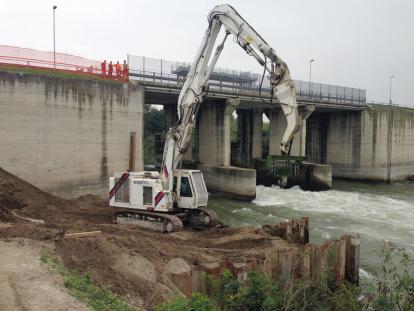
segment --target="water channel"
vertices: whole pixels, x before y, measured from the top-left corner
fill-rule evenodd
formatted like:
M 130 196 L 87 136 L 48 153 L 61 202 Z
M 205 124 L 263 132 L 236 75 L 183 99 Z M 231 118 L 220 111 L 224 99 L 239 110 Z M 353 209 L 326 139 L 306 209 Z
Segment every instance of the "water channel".
M 392 185 L 364 183 L 334 180 L 333 190 L 322 192 L 315 192 L 303 191 L 297 187 L 287 190 L 275 186 L 268 188 L 258 185 L 256 199 L 250 203 L 217 197 L 210 197 L 209 207 L 215 210 L 224 223 L 233 226 L 241 226 L 248 225 L 259 226 L 263 224 L 276 223 L 286 220 L 306 216 L 310 217 L 310 236 L 311 242 L 320 243 L 324 240 L 338 238 L 345 233 L 358 233 L 361 238 L 361 275 L 368 275 L 376 271 L 380 263 L 378 255 L 385 241 L 390 241 L 401 247 L 406 248 L 409 253 L 414 256 L 414 183 L 397 183 Z

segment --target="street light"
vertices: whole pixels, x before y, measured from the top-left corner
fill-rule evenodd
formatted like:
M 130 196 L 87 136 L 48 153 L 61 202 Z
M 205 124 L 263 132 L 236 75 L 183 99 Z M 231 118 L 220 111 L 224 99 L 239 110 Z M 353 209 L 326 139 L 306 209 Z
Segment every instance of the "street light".
M 314 59 L 310 59 L 309 64 L 309 98 L 311 98 L 311 94 L 312 80 L 312 62 L 316 61 Z
M 391 169 L 392 163 L 391 159 L 392 155 L 392 139 L 393 121 L 392 100 L 392 79 L 396 76 L 392 75 L 391 75 L 389 79 L 390 79 L 389 98 L 388 120 L 387 139 L 387 176 L 386 181 L 388 185 L 391 181 Z
M 392 96 L 391 98 L 392 92 L 392 79 L 396 76 L 392 75 L 390 77 L 390 82 L 389 97 L 389 102 L 391 106 L 392 103 Z
M 57 8 L 57 7 L 55 4 L 53 7 L 53 42 L 54 58 L 54 67 L 56 70 L 56 56 L 55 39 L 55 11 Z

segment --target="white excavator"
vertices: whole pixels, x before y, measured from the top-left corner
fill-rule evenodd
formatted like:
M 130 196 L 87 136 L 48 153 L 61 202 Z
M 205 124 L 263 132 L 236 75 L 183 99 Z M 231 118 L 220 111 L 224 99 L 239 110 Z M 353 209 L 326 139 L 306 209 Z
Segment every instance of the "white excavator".
M 172 232 L 181 230 L 185 224 L 201 229 L 215 226 L 218 221 L 217 216 L 213 211 L 206 208 L 208 200 L 208 194 L 201 170 L 189 170 L 180 168 L 182 159 L 189 147 L 198 112 L 208 88 L 209 79 L 227 39 L 230 34 L 234 35 L 237 43 L 250 55 L 255 58 L 268 74 L 271 83 L 273 95 L 277 98 L 287 119 L 287 127 L 283 136 L 280 148 L 282 154 L 289 154 L 293 136 L 300 128 L 300 117 L 297 104 L 295 84 L 291 77 L 287 66 L 267 43 L 238 13 L 234 8 L 229 5 L 224 4 L 215 7 L 208 15 L 208 28 L 179 95 L 178 102 L 178 121 L 166 134 L 161 172 L 124 172 L 116 173 L 110 179 L 109 206 L 119 208 L 114 217 L 114 222 L 122 224 L 130 224 L 163 232 Z M 213 57 L 212 55 L 216 40 L 222 27 L 225 31 L 223 42 L 217 45 Z

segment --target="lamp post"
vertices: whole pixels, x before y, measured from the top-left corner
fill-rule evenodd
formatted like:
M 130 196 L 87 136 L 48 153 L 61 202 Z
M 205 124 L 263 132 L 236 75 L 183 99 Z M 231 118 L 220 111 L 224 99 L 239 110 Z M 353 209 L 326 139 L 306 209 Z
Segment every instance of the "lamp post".
M 387 174 L 386 183 L 390 185 L 391 179 L 391 169 L 392 163 L 391 159 L 392 155 L 392 138 L 393 120 L 392 99 L 392 79 L 396 76 L 392 75 L 391 75 L 389 79 L 389 100 L 388 119 L 387 140 Z
M 390 82 L 389 97 L 389 103 L 391 107 L 392 104 L 392 96 L 391 98 L 392 94 L 392 79 L 396 76 L 392 75 L 390 77 Z
M 309 64 L 309 98 L 311 98 L 312 80 L 312 62 L 316 61 L 314 59 L 310 59 Z
M 55 11 L 57 8 L 57 7 L 55 4 L 53 7 L 53 43 L 54 59 L 54 67 L 56 70 L 56 56 L 55 39 Z

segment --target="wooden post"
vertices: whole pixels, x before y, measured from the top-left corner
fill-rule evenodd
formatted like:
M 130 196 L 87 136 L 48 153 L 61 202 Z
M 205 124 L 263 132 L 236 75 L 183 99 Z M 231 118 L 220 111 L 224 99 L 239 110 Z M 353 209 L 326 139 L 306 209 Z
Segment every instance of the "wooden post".
M 72 233 L 68 233 L 64 234 L 64 238 L 66 239 L 73 238 L 78 238 L 89 237 L 96 236 L 101 234 L 101 231 L 91 231 L 89 232 L 84 232 Z
M 310 248 L 310 274 L 312 279 L 315 279 L 322 272 L 321 265 L 321 248 L 322 247 L 311 244 L 309 244 Z
M 312 257 L 313 245 L 311 244 L 307 244 L 307 245 L 303 247 L 303 259 L 301 269 L 301 275 L 306 278 L 311 278 L 312 261 Z
M 189 271 L 178 273 L 172 273 L 168 274 L 170 278 L 170 279 L 186 297 L 191 297 L 192 293 L 192 287 L 193 289 L 192 282 L 192 272 L 190 269 Z
M 359 282 L 359 275 L 360 253 L 360 239 L 359 235 L 343 235 L 340 240 L 345 240 L 346 248 L 346 257 L 345 278 L 348 282 L 356 284 L 360 283 Z
M 294 243 L 294 224 L 295 224 L 294 220 L 289 220 L 286 227 L 286 235 L 285 239 L 290 243 Z
M 282 222 L 278 224 L 274 225 L 263 225 L 262 228 L 267 232 L 274 236 L 277 236 L 288 241 L 290 243 L 292 243 L 304 245 L 309 243 L 309 217 L 304 217 L 300 219 L 289 220 L 288 222 Z
M 336 281 L 339 283 L 343 284 L 345 280 L 346 264 L 346 245 L 345 241 L 341 239 L 342 240 L 337 240 L 335 244 L 336 248 L 336 264 L 335 271 Z
M 309 218 L 307 217 L 303 217 L 302 219 L 300 231 L 300 237 L 303 245 L 304 244 L 308 244 L 309 242 Z
M 294 258 L 292 248 L 288 249 L 279 250 L 278 253 L 278 275 L 279 275 L 283 277 L 290 277 L 293 270 L 293 264 L 294 266 L 293 260 Z
M 134 172 L 136 168 L 136 132 L 131 132 L 130 135 L 130 141 L 129 160 L 129 170 L 130 172 Z
M 247 266 L 245 262 L 238 262 L 226 261 L 225 263 L 226 267 L 233 275 L 238 281 L 242 282 L 247 280 Z

